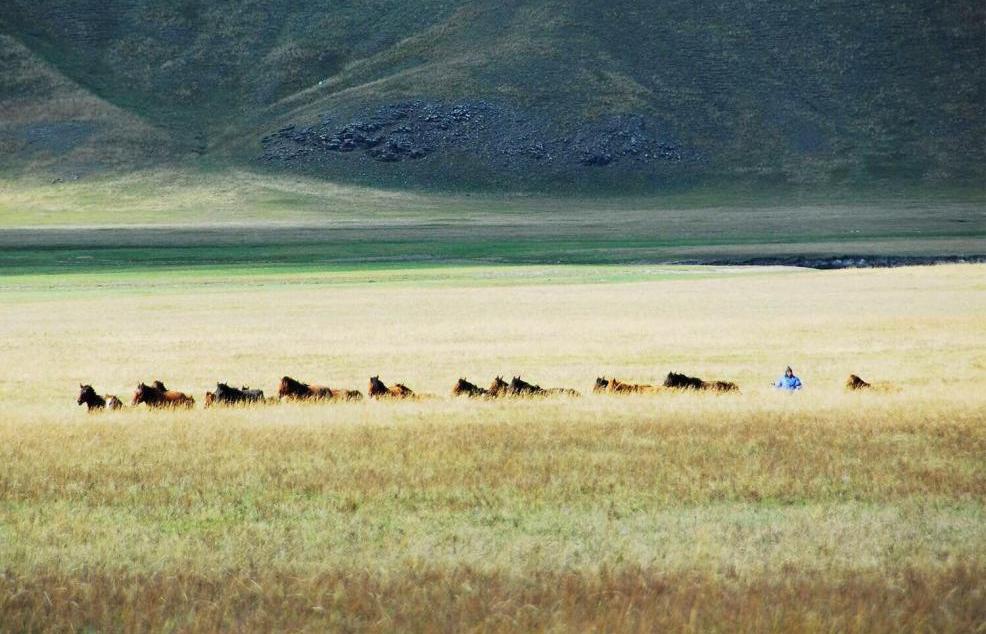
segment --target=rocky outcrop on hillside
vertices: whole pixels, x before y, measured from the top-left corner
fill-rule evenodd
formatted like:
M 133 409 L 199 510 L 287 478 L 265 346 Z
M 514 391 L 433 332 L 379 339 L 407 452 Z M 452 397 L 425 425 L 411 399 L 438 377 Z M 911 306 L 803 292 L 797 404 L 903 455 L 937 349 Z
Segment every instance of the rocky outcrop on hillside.
M 535 115 L 481 100 L 449 103 L 418 100 L 385 105 L 355 117 L 340 118 L 326 112 L 317 124 L 289 125 L 263 138 L 262 161 L 315 164 L 356 158 L 383 164 L 416 161 L 430 157 L 447 158 L 466 155 L 499 170 L 603 168 L 616 165 L 631 169 L 658 163 L 680 162 L 687 157 L 685 152 L 658 123 L 641 115 L 627 114 L 616 115 L 565 127 L 550 123 Z

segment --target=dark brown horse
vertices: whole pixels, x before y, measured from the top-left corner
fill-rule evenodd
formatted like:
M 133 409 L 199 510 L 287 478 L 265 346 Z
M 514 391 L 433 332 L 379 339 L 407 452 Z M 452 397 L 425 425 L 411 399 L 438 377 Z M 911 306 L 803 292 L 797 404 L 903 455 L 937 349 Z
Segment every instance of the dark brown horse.
M 123 405 L 121 401 L 114 395 L 107 395 L 104 397 L 97 394 L 91 385 L 84 385 L 80 384 L 80 392 L 77 401 L 78 405 L 86 404 L 88 412 L 99 411 L 106 409 L 115 410 L 120 409 Z
M 251 389 L 245 386 L 239 389 L 231 386 L 225 383 L 217 383 L 216 390 L 212 394 L 213 396 L 212 403 L 218 405 L 256 404 L 265 402 L 264 394 L 262 390 L 256 389 Z
M 681 390 L 690 389 L 706 391 L 724 392 L 739 391 L 739 386 L 731 382 L 717 381 L 707 382 L 699 378 L 693 377 L 678 373 L 670 372 L 667 376 L 664 382 L 663 387 L 670 389 L 676 389 Z
M 392 387 L 389 387 L 382 382 L 378 376 L 374 376 L 369 379 L 368 393 L 370 398 L 384 398 L 405 399 L 415 397 L 414 391 L 402 384 L 396 384 Z
M 459 378 L 452 390 L 452 396 L 461 396 L 476 397 L 489 396 L 489 390 L 480 387 L 468 381 L 464 378 Z
M 514 376 L 510 384 L 510 394 L 517 396 L 550 396 L 554 395 L 575 396 L 582 396 L 579 392 L 573 389 L 565 388 L 551 388 L 545 389 L 538 385 L 531 384 L 525 381 L 518 376 Z
M 178 391 L 166 389 L 163 383 L 159 381 L 155 381 L 153 385 L 149 386 L 143 383 L 140 383 L 134 393 L 132 404 L 137 405 L 144 403 L 153 408 L 174 407 L 185 407 L 190 408 L 194 406 L 194 398 L 184 393 Z

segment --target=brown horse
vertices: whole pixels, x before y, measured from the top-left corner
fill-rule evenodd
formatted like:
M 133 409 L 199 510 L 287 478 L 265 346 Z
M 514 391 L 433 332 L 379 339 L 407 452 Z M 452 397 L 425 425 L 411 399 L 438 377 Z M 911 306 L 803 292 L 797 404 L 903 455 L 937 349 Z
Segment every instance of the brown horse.
M 661 388 L 655 385 L 646 385 L 638 383 L 626 383 L 615 378 L 611 378 L 605 390 L 611 394 L 642 394 L 647 393 L 660 392 Z M 598 384 L 598 380 L 595 382 Z
M 510 396 L 510 384 L 505 381 L 501 376 L 496 376 L 492 382 L 490 387 L 487 391 L 490 396 L 495 397 Z
M 287 398 L 291 400 L 322 400 L 335 398 L 336 394 L 332 389 L 326 386 L 305 384 L 285 375 L 280 382 L 278 393 L 280 398 Z
M 341 389 L 333 391 L 333 398 L 348 401 L 359 401 L 363 399 L 363 393 L 358 390 Z
M 848 378 L 845 385 L 846 389 L 850 391 L 855 391 L 868 389 L 872 387 L 872 385 L 861 378 L 857 375 L 851 374 Z
M 489 390 L 482 388 L 468 381 L 464 378 L 459 378 L 452 390 L 452 396 L 459 396 L 478 397 L 489 396 Z
M 99 411 L 106 409 L 115 410 L 120 409 L 123 405 L 121 401 L 114 395 L 107 395 L 104 397 L 97 394 L 91 385 L 84 385 L 80 384 L 80 393 L 77 400 L 78 405 L 86 404 L 88 412 Z
M 885 393 L 899 393 L 902 389 L 893 383 L 881 382 L 877 382 L 871 383 L 864 380 L 857 375 L 851 374 L 846 381 L 845 388 L 848 391 L 865 391 Z
M 707 382 L 699 378 L 693 377 L 678 373 L 670 372 L 665 379 L 663 386 L 664 388 L 681 390 L 688 389 L 692 389 L 705 391 L 724 392 L 738 391 L 739 387 L 735 383 L 720 381 Z
M 415 397 L 414 391 L 402 384 L 396 384 L 392 387 L 389 387 L 382 382 L 378 376 L 374 376 L 369 379 L 368 393 L 370 398 L 384 398 L 405 399 Z
M 163 383 L 159 381 L 155 381 L 153 385 L 149 386 L 143 383 L 140 383 L 134 393 L 132 404 L 137 405 L 144 403 L 153 408 L 172 407 L 193 407 L 195 402 L 193 397 L 178 391 L 166 389 Z
M 204 397 L 203 404 L 204 408 L 210 408 L 215 402 L 215 393 L 210 391 L 206 391 Z

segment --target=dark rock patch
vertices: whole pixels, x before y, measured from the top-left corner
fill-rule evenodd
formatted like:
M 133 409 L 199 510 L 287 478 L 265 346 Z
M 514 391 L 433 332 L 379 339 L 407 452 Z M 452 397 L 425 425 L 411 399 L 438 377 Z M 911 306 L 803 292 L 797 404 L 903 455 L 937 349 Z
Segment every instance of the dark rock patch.
M 315 124 L 305 126 L 289 125 L 263 138 L 261 160 L 285 164 L 314 165 L 342 159 L 360 159 L 382 164 L 395 164 L 435 157 L 440 161 L 463 156 L 502 172 L 537 170 L 572 171 L 591 169 L 646 169 L 649 165 L 678 163 L 689 157 L 660 123 L 643 115 L 623 114 L 566 124 L 547 120 L 537 114 L 481 100 L 463 101 L 453 103 L 416 100 L 384 105 L 346 118 L 325 112 Z

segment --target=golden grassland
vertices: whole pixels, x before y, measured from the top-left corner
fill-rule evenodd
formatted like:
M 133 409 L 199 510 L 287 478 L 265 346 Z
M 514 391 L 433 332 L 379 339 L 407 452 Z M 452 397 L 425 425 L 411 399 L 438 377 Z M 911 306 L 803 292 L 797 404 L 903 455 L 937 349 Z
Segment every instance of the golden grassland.
M 417 271 L 266 275 L 251 281 L 181 274 L 31 277 L 0 282 L 0 630 L 151 629 L 209 631 L 222 629 L 399 630 L 978 631 L 986 619 L 986 289 L 986 267 L 967 265 L 836 272 L 642 267 L 515 267 Z M 88 417 L 74 402 L 79 381 L 128 398 L 137 381 L 158 378 L 199 398 L 220 379 L 273 391 L 280 375 L 364 390 L 368 375 L 435 395 L 415 402 L 298 405 L 164 412 L 133 410 Z M 625 398 L 590 395 L 593 378 L 603 374 L 637 382 L 658 382 L 672 369 L 740 383 L 740 395 L 669 394 Z M 459 375 L 485 385 L 494 374 L 521 374 L 543 385 L 580 387 L 583 399 L 455 401 L 447 393 Z M 791 362 L 808 386 L 800 395 L 776 394 L 768 385 Z M 900 389 L 847 395 L 841 384 L 850 371 Z

